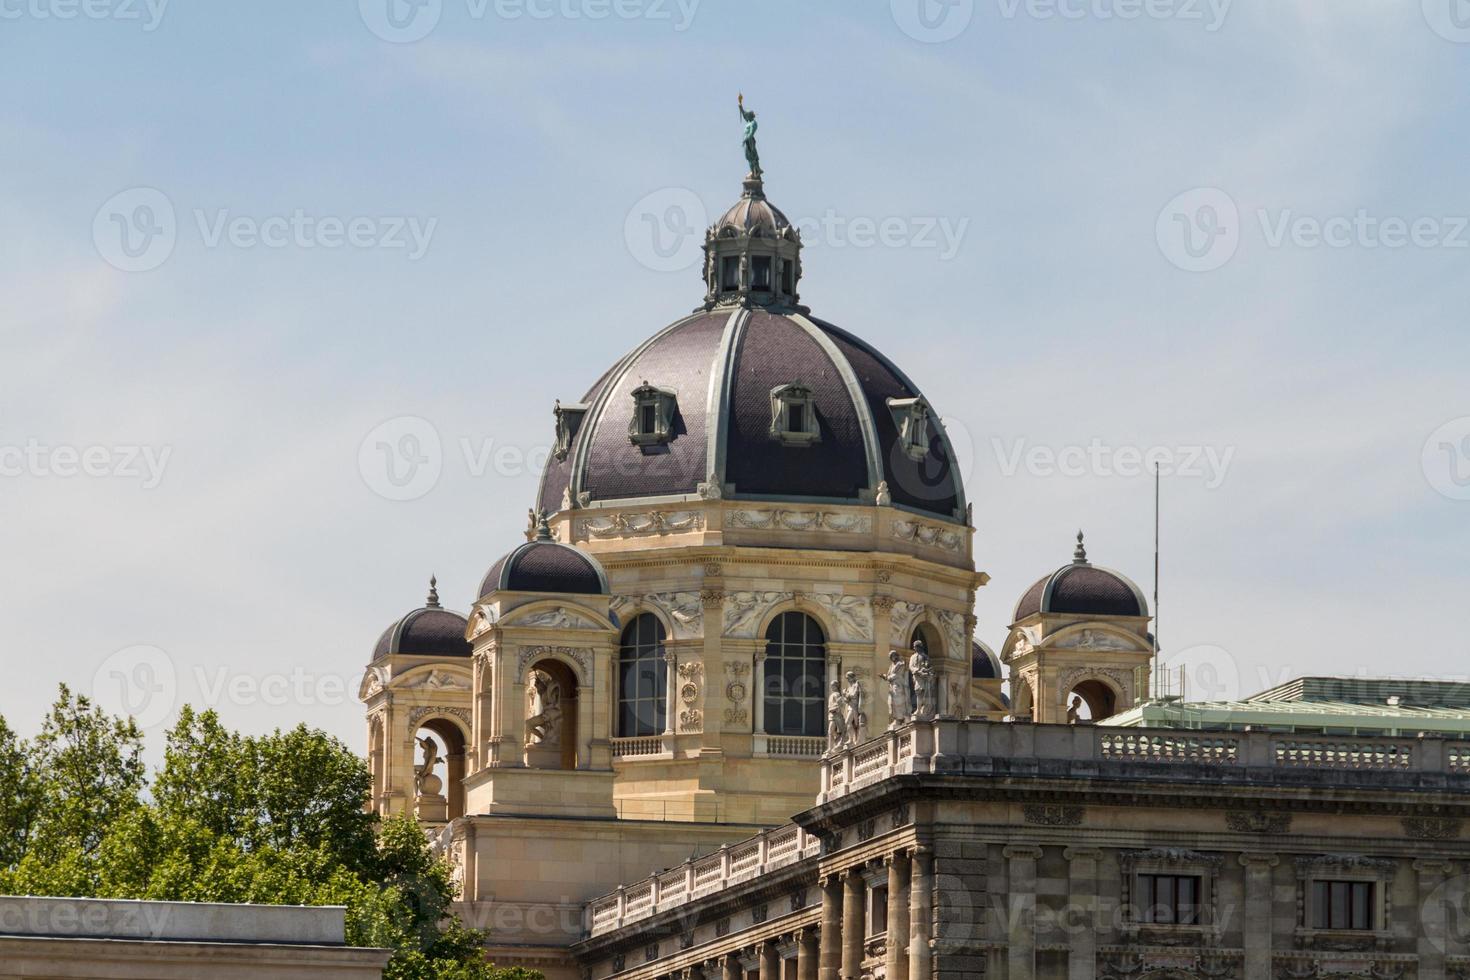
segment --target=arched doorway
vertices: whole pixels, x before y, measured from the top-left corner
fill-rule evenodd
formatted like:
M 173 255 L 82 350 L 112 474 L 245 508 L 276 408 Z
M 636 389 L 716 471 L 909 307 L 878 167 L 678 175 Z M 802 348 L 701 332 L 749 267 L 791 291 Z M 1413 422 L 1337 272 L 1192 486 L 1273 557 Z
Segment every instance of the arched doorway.
M 415 807 L 428 820 L 436 817 L 436 801 L 441 801 L 445 819 L 454 819 L 465 814 L 465 792 L 464 788 L 466 735 L 458 724 L 445 717 L 432 717 L 421 722 L 414 734 L 414 777 Z
M 579 736 L 578 683 L 575 673 L 568 665 L 555 660 L 541 660 L 531 666 L 526 679 L 527 700 L 525 741 L 526 749 L 526 764 L 529 768 L 572 770 L 578 768 L 581 761 L 578 756 Z
M 1089 724 L 1112 716 L 1117 713 L 1118 696 L 1114 689 L 1104 681 L 1094 678 L 1080 681 L 1066 694 L 1065 701 L 1068 722 Z

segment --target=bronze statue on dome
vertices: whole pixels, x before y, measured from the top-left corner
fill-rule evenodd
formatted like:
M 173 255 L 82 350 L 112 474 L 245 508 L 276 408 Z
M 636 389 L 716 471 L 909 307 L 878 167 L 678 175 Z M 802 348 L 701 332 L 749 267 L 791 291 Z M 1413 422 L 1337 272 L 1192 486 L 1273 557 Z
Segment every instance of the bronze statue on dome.
M 744 131 L 743 142 L 745 157 L 750 169 L 749 177 L 759 179 L 762 174 L 756 141 L 756 134 L 758 127 L 755 112 L 744 108 L 743 101 L 743 93 L 739 93 L 737 101 L 739 112 L 744 124 Z

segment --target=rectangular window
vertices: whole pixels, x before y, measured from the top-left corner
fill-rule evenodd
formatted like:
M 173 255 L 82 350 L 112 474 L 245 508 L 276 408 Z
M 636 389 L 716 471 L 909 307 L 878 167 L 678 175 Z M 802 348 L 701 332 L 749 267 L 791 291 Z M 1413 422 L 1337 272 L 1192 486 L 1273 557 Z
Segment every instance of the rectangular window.
M 781 276 L 782 292 L 788 296 L 793 293 L 793 263 L 787 261 L 781 263 Z
M 1375 930 L 1374 883 L 1362 881 L 1313 881 L 1312 886 L 1312 929 L 1371 931 Z
M 739 257 L 728 256 L 722 259 L 721 276 L 721 289 L 726 292 L 739 290 Z
M 642 433 L 651 435 L 656 432 L 657 426 L 657 406 L 652 404 L 648 404 L 640 407 L 640 426 Z
M 887 930 L 887 918 L 888 890 L 886 886 L 879 885 L 870 889 L 870 907 L 868 935 L 873 936 L 885 934 Z
M 802 404 L 792 404 L 788 406 L 788 431 L 794 433 L 801 433 L 805 432 L 805 406 Z
M 1154 874 L 1143 874 L 1138 877 L 1139 888 L 1138 901 L 1141 922 L 1155 924 L 1197 925 L 1199 921 L 1199 900 L 1201 879 L 1197 876 Z
M 771 258 L 757 256 L 752 259 L 752 290 L 771 291 Z

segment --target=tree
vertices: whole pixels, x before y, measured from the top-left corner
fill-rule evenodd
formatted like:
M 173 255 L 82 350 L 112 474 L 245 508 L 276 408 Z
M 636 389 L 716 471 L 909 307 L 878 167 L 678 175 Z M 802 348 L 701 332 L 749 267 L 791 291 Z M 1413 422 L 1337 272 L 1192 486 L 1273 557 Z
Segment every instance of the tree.
M 40 800 L 39 787 L 34 773 L 29 764 L 30 747 L 18 737 L 0 716 L 0 871 L 14 867 L 25 852 Z
M 64 688 L 34 745 L 21 742 L 0 722 L 0 811 L 8 819 L 0 843 L 15 855 L 0 866 L 0 892 L 188 901 L 347 906 L 347 942 L 395 950 L 384 976 L 390 980 L 542 980 L 534 971 L 494 969 L 484 961 L 484 934 L 464 928 L 449 912 L 455 891 L 447 866 L 433 855 L 423 830 L 407 816 L 380 822 L 366 808 L 371 781 L 363 761 L 336 739 L 304 726 L 255 738 L 227 730 L 212 711 L 197 713 L 186 706 L 167 738 L 164 762 L 153 781 L 151 802 L 142 801 L 141 737 L 132 722 L 110 718 Z M 34 783 L 34 813 L 27 801 Z

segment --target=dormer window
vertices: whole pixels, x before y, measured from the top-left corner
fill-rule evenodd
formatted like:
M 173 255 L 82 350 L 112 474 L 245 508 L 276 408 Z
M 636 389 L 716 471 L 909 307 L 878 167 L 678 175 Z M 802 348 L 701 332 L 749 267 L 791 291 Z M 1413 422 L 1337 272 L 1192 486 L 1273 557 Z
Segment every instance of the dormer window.
M 779 386 L 771 390 L 771 438 L 788 445 L 801 446 L 820 442 L 820 427 L 816 416 L 812 390 L 798 382 Z
M 676 395 L 672 390 L 653 387 L 645 380 L 632 394 L 635 403 L 633 416 L 629 429 L 630 442 L 640 446 L 664 445 L 671 441 L 673 434 L 673 426 L 676 409 Z
M 554 407 L 555 423 L 555 434 L 554 455 L 557 460 L 564 460 L 567 456 L 588 410 L 588 406 L 583 404 L 563 405 L 557 400 Z
M 898 430 L 903 451 L 913 460 L 922 461 L 928 456 L 930 446 L 931 410 L 924 398 L 889 399 L 888 404 Z

